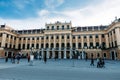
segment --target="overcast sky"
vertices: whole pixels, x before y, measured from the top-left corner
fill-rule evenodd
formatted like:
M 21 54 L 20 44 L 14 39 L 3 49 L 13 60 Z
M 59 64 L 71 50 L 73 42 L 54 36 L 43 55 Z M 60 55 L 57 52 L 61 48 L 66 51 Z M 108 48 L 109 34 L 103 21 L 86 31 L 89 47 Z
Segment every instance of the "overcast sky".
M 85 26 L 108 25 L 114 20 L 117 15 L 118 19 L 120 16 L 120 0 L 0 0 L 0 25 L 5 24 L 15 29 L 38 29 L 45 28 L 45 23 L 53 23 L 57 21 L 65 22 L 72 22 L 72 26 Z

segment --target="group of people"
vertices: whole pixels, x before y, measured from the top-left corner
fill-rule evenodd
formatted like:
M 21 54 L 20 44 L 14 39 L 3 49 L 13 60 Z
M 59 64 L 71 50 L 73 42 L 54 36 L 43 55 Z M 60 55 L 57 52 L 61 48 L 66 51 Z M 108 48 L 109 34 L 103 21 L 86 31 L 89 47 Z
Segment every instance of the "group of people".
M 105 64 L 104 59 L 100 58 L 97 58 L 97 68 L 101 68 L 105 67 Z M 94 66 L 94 60 L 95 59 L 91 58 L 91 64 L 89 65 Z
M 15 63 L 16 58 L 17 59 L 17 63 L 18 65 L 21 57 L 21 54 L 19 53 L 16 54 L 13 54 L 13 56 L 11 56 L 11 62 L 14 63 Z M 5 58 L 5 62 L 8 62 L 8 58 L 10 57 L 6 56 Z

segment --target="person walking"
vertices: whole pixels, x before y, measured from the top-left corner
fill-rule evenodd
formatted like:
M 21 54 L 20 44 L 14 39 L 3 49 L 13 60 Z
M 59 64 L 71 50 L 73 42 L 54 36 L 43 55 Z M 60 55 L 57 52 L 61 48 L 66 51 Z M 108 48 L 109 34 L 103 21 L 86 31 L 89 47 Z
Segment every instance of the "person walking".
M 28 58 L 28 64 L 30 61 L 30 55 L 28 53 L 27 60 Z
M 93 53 L 91 56 L 91 64 L 89 65 L 94 66 L 94 64 Z
M 8 56 L 5 57 L 5 61 L 7 64 L 8 60 Z
M 44 56 L 44 61 L 46 65 L 47 60 L 46 53 Z

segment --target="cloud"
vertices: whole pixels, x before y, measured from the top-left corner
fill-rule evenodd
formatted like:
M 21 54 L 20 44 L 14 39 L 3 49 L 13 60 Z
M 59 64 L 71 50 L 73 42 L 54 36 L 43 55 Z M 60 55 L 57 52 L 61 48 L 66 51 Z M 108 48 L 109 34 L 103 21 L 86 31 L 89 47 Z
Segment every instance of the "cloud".
M 45 5 L 49 8 L 53 9 L 57 7 L 58 7 L 64 3 L 64 0 L 45 0 Z
M 43 9 L 44 10 L 40 10 L 38 13 L 39 16 L 46 16 L 50 14 L 51 13 L 47 10 Z
M 22 20 L 18 20 L 14 19 L 13 20 L 5 19 L 0 19 L 0 24 L 2 24 L 6 23 L 6 24 L 11 26 L 16 29 L 32 29 L 45 28 L 45 23 L 51 23 L 49 22 L 53 23 L 57 21 L 62 21 L 60 22 L 68 21 L 66 22 L 71 21 L 72 21 L 72 25 L 75 26 L 89 26 L 102 25 L 100 24 L 105 25 L 107 25 L 111 23 L 111 21 L 113 21 L 115 16 L 120 17 L 119 12 L 120 14 L 120 4 L 119 6 L 120 0 L 104 0 L 100 3 L 92 4 L 86 6 L 82 8 L 72 9 L 67 9 L 60 11 L 45 9 L 40 10 L 37 12 L 39 16 L 36 18 L 31 18 Z
M 30 4 L 35 0 L 14 0 L 12 1 L 13 5 L 16 5 L 14 6 L 21 10 L 25 8 L 28 4 Z

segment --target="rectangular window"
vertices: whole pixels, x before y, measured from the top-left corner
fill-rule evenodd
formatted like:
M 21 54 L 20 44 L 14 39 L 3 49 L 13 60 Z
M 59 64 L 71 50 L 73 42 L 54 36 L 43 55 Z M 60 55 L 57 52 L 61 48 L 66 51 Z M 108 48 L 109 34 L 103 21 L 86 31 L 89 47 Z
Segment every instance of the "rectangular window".
M 78 36 L 78 40 L 79 39 L 82 37 Z
M 104 38 L 104 34 L 102 34 L 102 38 Z
M 98 38 L 98 35 L 96 35 L 96 38 Z

